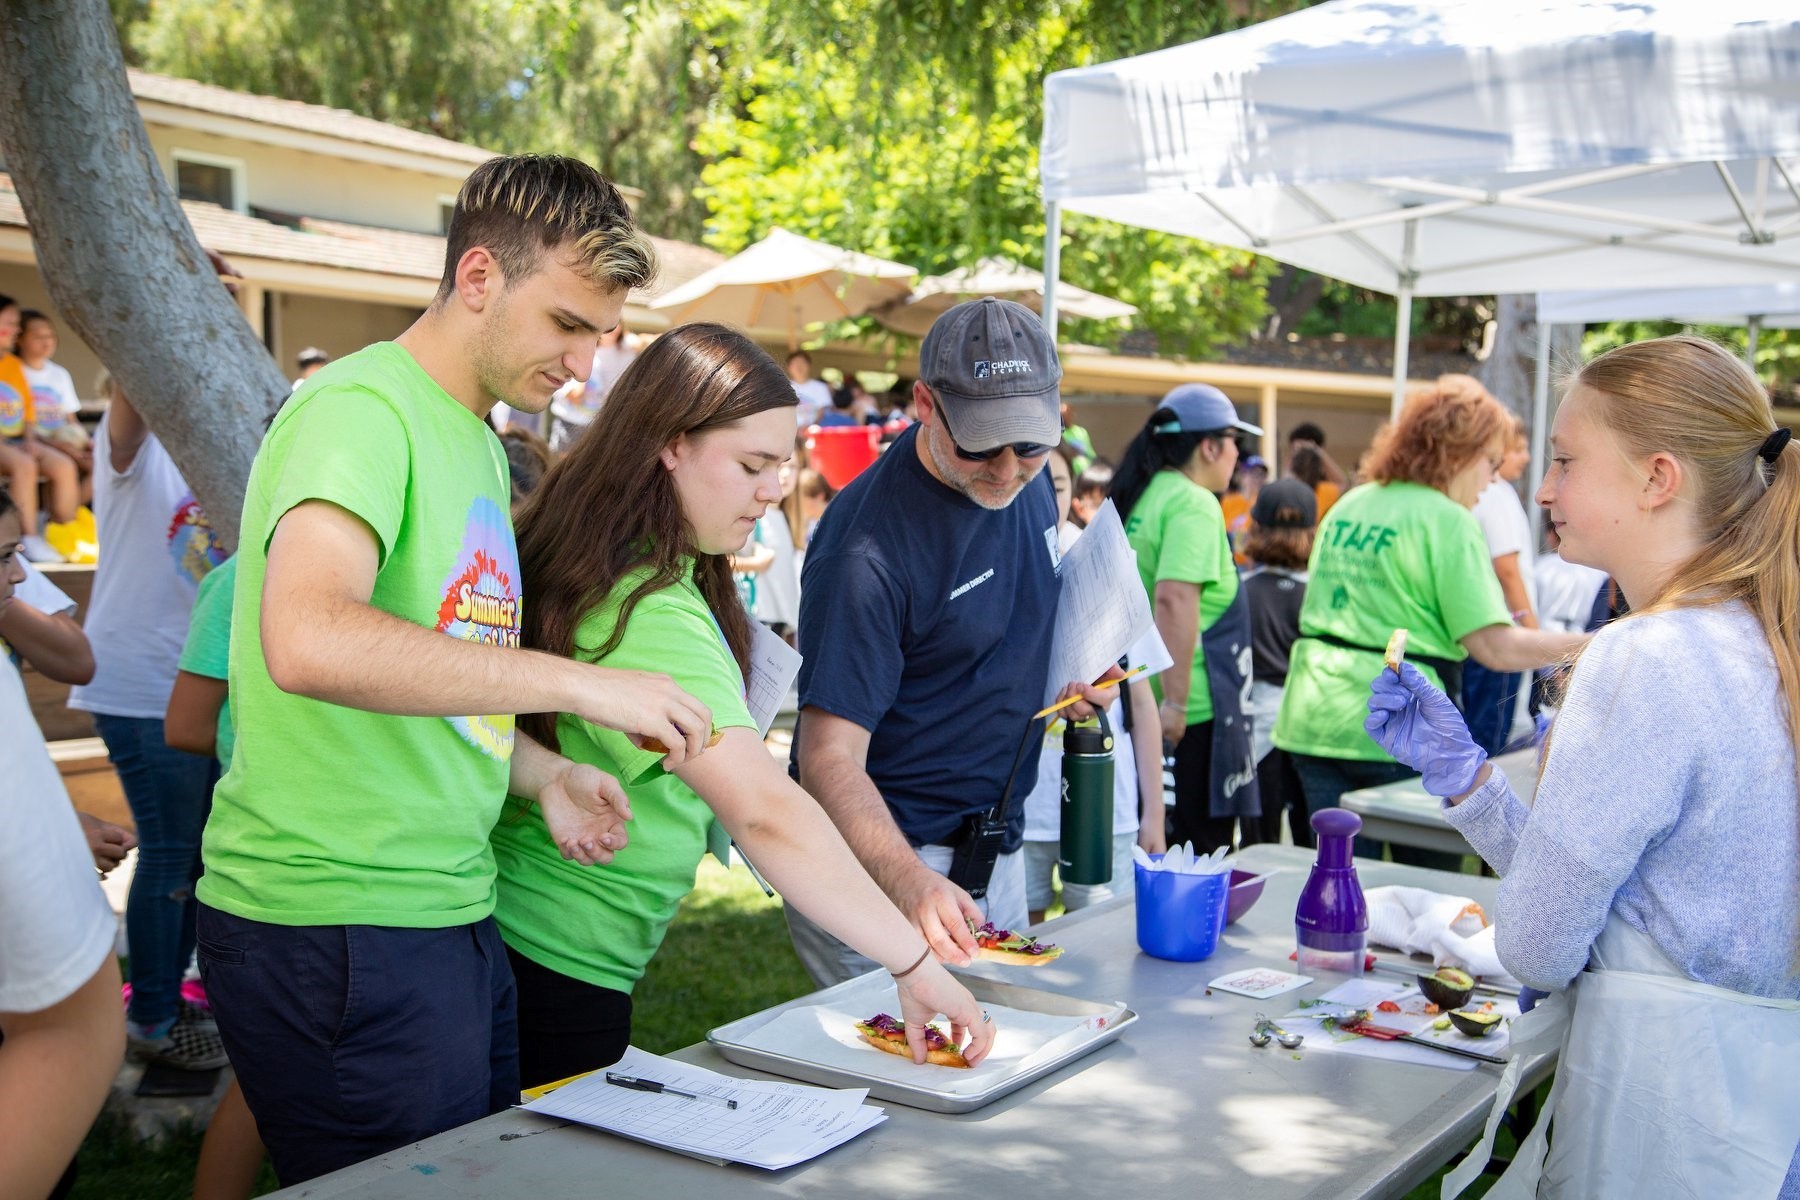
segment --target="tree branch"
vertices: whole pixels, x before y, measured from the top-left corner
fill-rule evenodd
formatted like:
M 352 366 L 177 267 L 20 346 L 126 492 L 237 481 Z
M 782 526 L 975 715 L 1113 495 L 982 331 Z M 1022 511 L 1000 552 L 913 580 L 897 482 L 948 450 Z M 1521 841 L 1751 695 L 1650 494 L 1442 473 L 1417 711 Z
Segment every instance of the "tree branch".
M 287 382 L 217 278 L 162 173 L 133 100 L 107 0 L 7 0 L 0 8 L 0 142 L 33 235 L 39 270 L 61 315 L 103 361 L 178 464 L 221 540 L 235 547 L 245 483 L 268 411 L 287 390 Z

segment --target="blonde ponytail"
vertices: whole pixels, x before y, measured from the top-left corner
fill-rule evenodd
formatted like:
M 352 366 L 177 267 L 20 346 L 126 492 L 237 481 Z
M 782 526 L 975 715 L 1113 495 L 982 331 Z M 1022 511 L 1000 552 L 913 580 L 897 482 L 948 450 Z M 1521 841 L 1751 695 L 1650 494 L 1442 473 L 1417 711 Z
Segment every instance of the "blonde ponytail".
M 1692 502 L 1704 544 L 1635 615 L 1741 600 L 1756 615 L 1768 640 L 1786 702 L 1789 731 L 1800 760 L 1800 443 L 1786 442 L 1768 463 L 1762 455 L 1777 432 L 1767 391 L 1743 362 L 1713 342 L 1686 335 L 1628 344 L 1595 359 L 1579 371 L 1573 382 L 1593 393 L 1599 418 L 1633 457 L 1668 451 L 1684 464 L 1693 482 Z

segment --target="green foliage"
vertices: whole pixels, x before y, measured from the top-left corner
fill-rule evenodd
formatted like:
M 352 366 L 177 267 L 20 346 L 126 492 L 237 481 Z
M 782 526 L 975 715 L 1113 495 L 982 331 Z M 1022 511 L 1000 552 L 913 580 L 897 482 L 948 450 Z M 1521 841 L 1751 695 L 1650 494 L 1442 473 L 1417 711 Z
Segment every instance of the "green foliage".
M 689 144 L 739 41 L 740 0 L 693 0 L 641 8 L 623 1 L 578 6 L 569 0 L 478 0 L 448 5 L 417 0 L 238 0 L 226 6 L 207 0 L 112 0 L 130 60 L 147 69 L 248 91 L 328 105 L 503 152 L 542 151 L 576 154 L 593 162 L 610 176 L 646 189 L 641 215 L 655 233 L 696 239 L 705 213 L 691 193 L 702 165 Z
M 1582 357 L 1584 361 L 1621 345 L 1648 339 L 1682 333 L 1692 333 L 1720 342 L 1742 359 L 1748 347 L 1747 326 L 1692 326 L 1670 321 L 1627 321 L 1595 326 L 1586 331 L 1582 341 Z M 1783 387 L 1800 378 L 1800 329 L 1764 329 L 1759 333 L 1755 358 L 1755 369 L 1764 382 Z
M 1088 0 L 974 5 L 913 0 L 769 0 L 762 52 L 715 107 L 698 136 L 710 244 L 732 253 L 776 226 L 908 263 L 931 275 L 999 254 L 1032 267 L 1042 266 L 1044 226 L 1037 181 L 1043 78 L 1050 71 L 1186 41 L 1223 27 L 1225 6 L 1219 4 L 1099 3 Z M 1162 350 L 1202 356 L 1254 332 L 1264 315 L 1263 288 L 1271 267 L 1251 254 L 1073 215 L 1064 223 L 1063 278 L 1140 306 L 1136 325 L 1153 332 Z M 1066 333 L 1077 340 L 1112 342 L 1123 327 L 1075 322 Z
M 809 992 L 813 986 L 793 953 L 780 900 L 767 898 L 745 869 L 727 870 L 709 857 L 702 862 L 694 889 L 682 906 L 663 943 L 633 994 L 633 1044 L 655 1053 L 668 1053 L 704 1039 L 710 1029 Z

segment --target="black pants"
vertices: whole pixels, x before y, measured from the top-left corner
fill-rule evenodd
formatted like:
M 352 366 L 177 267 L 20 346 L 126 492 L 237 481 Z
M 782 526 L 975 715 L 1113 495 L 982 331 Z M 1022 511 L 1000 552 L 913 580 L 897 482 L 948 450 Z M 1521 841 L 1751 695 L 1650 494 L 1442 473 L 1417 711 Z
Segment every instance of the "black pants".
M 1257 773 L 1262 809 L 1258 832 L 1260 843 L 1275 844 L 1280 843 L 1282 814 L 1286 810 L 1294 846 L 1310 849 L 1315 845 L 1305 794 L 1291 757 L 1286 751 L 1274 747 L 1258 764 Z
M 1308 810 L 1312 813 L 1336 806 L 1344 792 L 1393 783 L 1417 775 L 1413 769 L 1397 762 L 1336 759 L 1295 753 L 1291 758 L 1303 788 Z M 1353 854 L 1381 861 L 1384 845 L 1390 848 L 1393 862 L 1458 873 L 1462 866 L 1462 856 L 1440 851 L 1378 841 L 1358 835 L 1354 841 Z
M 282 926 L 252 921 L 200 904 L 197 948 L 203 979 L 237 1078 L 283 1186 L 300 1183 L 516 1105 L 519 1091 L 513 979 L 494 920 L 438 929 L 361 926 Z
M 523 1088 L 531 1088 L 609 1066 L 619 1061 L 630 1044 L 632 1003 L 631 994 L 597 986 L 562 974 L 529 959 L 508 946 L 507 952 L 517 984 L 519 999 L 520 1075 Z
M 1202 723 L 1188 725 L 1174 752 L 1175 803 L 1170 828 L 1170 845 L 1191 841 L 1195 853 L 1208 853 L 1219 847 L 1233 844 L 1236 817 L 1210 817 L 1210 785 L 1212 746 L 1212 721 Z

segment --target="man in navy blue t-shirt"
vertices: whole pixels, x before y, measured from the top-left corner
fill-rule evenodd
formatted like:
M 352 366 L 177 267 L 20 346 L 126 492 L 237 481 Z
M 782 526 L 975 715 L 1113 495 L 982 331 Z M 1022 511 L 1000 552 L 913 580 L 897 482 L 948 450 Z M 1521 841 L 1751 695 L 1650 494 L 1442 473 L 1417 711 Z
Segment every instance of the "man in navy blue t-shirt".
M 1041 737 L 1024 737 L 1042 701 L 1059 588 L 1055 493 L 1042 467 L 1061 435 L 1058 361 L 1053 342 L 1034 314 L 1019 304 L 989 298 L 958 305 L 937 319 L 920 350 L 921 377 L 912 391 L 919 419 L 837 496 L 819 525 L 805 561 L 799 631 L 803 655 L 794 760 L 801 783 L 825 807 L 857 856 L 943 960 L 965 966 L 977 952 L 968 920 L 1018 928 L 1027 921 L 1022 868 L 1023 800 L 1036 776 Z M 796 952 L 822 987 L 876 967 L 789 907 L 787 914 Z M 1000 806 L 1023 739 L 1010 805 Z M 992 871 L 976 850 L 985 841 Z

